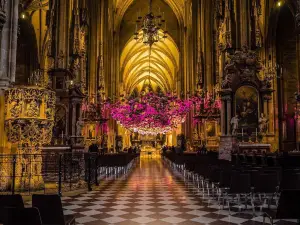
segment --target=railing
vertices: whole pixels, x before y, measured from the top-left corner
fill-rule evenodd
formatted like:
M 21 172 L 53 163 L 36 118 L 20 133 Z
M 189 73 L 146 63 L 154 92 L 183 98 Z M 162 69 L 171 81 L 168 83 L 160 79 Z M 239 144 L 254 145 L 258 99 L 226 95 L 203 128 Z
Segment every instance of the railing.
M 101 155 L 97 153 L 48 153 L 44 154 L 20 154 L 0 155 L 0 194 L 11 194 L 20 193 L 24 194 L 43 193 L 57 193 L 61 195 L 65 192 L 80 190 L 85 189 L 91 191 L 94 186 L 98 186 L 101 179 L 110 176 L 117 176 L 127 173 L 132 165 L 132 163 L 136 157 L 136 155 L 124 154 L 119 154 Z

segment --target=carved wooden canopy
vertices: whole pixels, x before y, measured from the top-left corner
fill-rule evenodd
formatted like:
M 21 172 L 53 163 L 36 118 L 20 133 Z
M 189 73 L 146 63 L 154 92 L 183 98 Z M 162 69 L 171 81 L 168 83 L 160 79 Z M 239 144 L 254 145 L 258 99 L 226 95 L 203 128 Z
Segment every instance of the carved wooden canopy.
M 241 86 L 245 85 L 249 85 L 253 86 L 258 90 L 264 88 L 264 82 L 258 79 L 258 72 L 262 69 L 262 65 L 258 56 L 256 52 L 250 50 L 249 51 L 247 47 L 243 47 L 242 50 L 237 50 L 233 55 L 229 55 L 229 59 L 224 69 L 224 75 L 222 85 L 222 89 L 229 89 L 234 92 Z

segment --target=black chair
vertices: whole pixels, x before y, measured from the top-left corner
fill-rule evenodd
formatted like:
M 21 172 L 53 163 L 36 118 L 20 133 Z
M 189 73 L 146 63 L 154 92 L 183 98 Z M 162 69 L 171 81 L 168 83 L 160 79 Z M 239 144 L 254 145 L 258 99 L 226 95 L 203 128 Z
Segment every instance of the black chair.
M 265 219 L 267 216 L 270 220 L 271 225 L 274 225 L 273 220 L 276 219 L 295 219 L 300 220 L 300 190 L 285 190 L 281 192 L 276 212 L 271 210 L 266 210 L 264 213 L 263 218 L 263 222 L 265 225 Z
M 5 212 L 4 225 L 42 225 L 42 223 L 39 211 L 37 208 L 5 208 Z
M 57 195 L 33 195 L 32 198 L 32 206 L 38 208 L 41 216 L 42 222 L 44 224 L 68 225 L 72 225 L 75 224 L 75 217 L 70 215 L 66 216 L 64 216 L 63 211 L 63 209 L 60 197 Z
M 246 208 L 247 208 L 247 203 L 250 198 L 250 200 L 252 199 L 251 190 L 251 178 L 249 173 L 242 173 L 238 171 L 233 171 L 231 175 L 230 187 L 227 193 L 225 199 L 226 197 L 227 205 L 230 213 L 230 203 L 233 202 L 238 204 L 239 208 L 239 211 L 241 208 L 242 198 L 244 199 L 244 203 Z M 234 200 L 234 196 L 236 196 L 236 201 Z M 254 211 L 254 206 L 253 209 Z
M 20 209 L 24 208 L 24 203 L 21 195 L 17 194 L 18 195 L 0 195 L 0 223 L 3 223 L 4 219 L 4 209 L 8 207 L 13 208 L 20 208 Z
M 270 208 L 271 203 L 275 196 L 277 200 L 277 196 L 279 189 L 279 181 L 278 176 L 276 172 L 272 172 L 274 173 L 262 173 L 257 175 L 256 179 L 254 179 L 253 194 L 253 205 L 254 203 L 256 198 L 254 197 L 258 197 L 258 201 L 261 205 L 262 206 L 266 200 L 268 204 L 268 208 Z
M 282 182 L 281 180 L 280 190 L 300 190 L 300 173 L 291 171 L 285 171 L 282 176 Z

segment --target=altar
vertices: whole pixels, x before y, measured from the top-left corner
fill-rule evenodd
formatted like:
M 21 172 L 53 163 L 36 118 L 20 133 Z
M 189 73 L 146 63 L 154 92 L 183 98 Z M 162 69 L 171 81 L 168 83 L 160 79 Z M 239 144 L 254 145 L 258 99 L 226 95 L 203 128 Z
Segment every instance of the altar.
M 272 128 L 273 115 L 270 111 L 270 102 L 272 98 L 273 89 L 270 80 L 265 78 L 261 79 L 259 72 L 262 70 L 263 66 L 257 53 L 248 49 L 247 47 L 243 47 L 241 50 L 237 51 L 230 55 L 224 69 L 223 80 L 221 86 L 220 94 L 222 103 L 222 111 L 227 113 L 221 113 L 221 132 L 219 150 L 219 159 L 231 160 L 231 152 L 246 153 L 267 153 L 271 151 L 271 142 L 269 138 L 274 132 Z
M 238 145 L 238 153 L 253 154 L 251 153 L 260 154 L 267 153 L 271 152 L 271 144 L 257 143 L 246 143 L 240 142 Z

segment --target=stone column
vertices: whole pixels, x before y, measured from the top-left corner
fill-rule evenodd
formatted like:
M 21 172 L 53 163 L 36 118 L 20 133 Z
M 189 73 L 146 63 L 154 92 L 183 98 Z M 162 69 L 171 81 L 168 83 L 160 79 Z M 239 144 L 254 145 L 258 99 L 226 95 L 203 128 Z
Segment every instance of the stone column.
M 249 28 L 250 24 L 249 19 L 249 12 L 250 10 L 249 5 L 249 1 L 245 0 L 240 0 L 240 26 L 241 42 L 241 46 L 249 46 L 249 33 L 250 29 Z
M 226 98 L 227 104 L 227 135 L 231 135 L 231 124 L 230 124 L 232 116 L 232 112 L 231 108 L 232 108 L 231 102 L 231 98 L 229 96 Z
M 72 120 L 71 118 L 72 124 L 72 131 L 71 135 L 74 136 L 76 135 L 76 103 L 72 103 L 72 118 L 71 116 Z
M 222 102 L 221 115 L 221 133 L 222 137 L 224 135 L 226 135 L 226 121 L 225 117 L 226 105 L 226 100 L 225 102 L 222 98 Z
M 263 113 L 266 117 L 270 117 L 267 115 L 269 115 L 268 108 L 268 99 L 265 97 L 263 97 Z M 269 132 L 270 120 L 269 120 L 267 128 L 267 132 L 266 130 L 267 134 Z M 259 116 L 260 118 L 260 115 Z
M 9 83 L 15 81 L 16 58 L 17 44 L 17 40 L 18 18 L 18 8 L 19 0 L 8 0 L 5 5 L 7 20 L 3 27 L 1 38 L 1 59 L 0 64 L 1 62 L 0 73 L 0 87 L 8 86 Z M 4 1 L 5 0 L 0 0 L 1 5 Z
M 4 127 L 4 110 L 5 106 L 4 97 L 4 89 L 2 89 L 2 91 L 0 87 L 0 135 L 0 154 L 5 152 L 6 148 L 7 148 L 6 137 Z
M 4 129 L 4 92 L 6 88 L 10 85 L 10 83 L 15 81 L 16 58 L 17 44 L 17 39 L 18 17 L 18 10 L 19 0 L 0 0 L 0 44 L 1 48 L 0 57 L 0 90 L 0 153 L 8 150 L 8 146 Z

